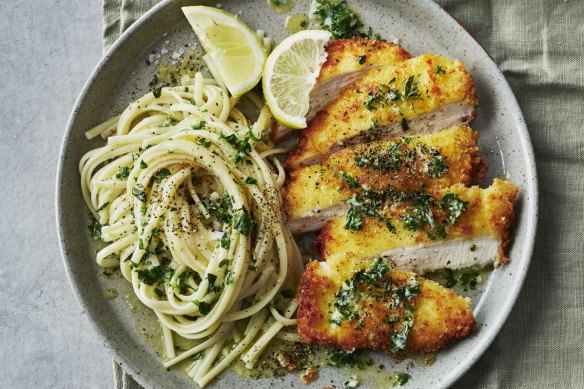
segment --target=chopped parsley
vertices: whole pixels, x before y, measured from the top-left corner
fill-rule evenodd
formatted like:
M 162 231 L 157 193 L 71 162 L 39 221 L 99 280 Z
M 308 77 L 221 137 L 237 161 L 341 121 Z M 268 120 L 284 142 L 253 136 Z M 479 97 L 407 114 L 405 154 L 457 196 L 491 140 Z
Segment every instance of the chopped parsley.
M 162 88 L 163 87 L 158 87 L 160 88 L 154 88 L 152 92 L 155 98 L 159 98 L 161 96 Z
M 131 167 L 123 166 L 125 167 L 120 167 L 120 168 L 117 174 L 116 173 L 116 178 L 121 180 L 127 178 L 129 175 L 131 169 L 129 168 Z
M 471 290 L 475 290 L 481 279 L 480 273 L 477 271 L 469 271 L 461 274 L 459 278 L 460 284 L 463 286 L 469 286 Z
M 96 240 L 101 240 L 101 229 L 102 225 L 100 223 L 96 218 L 91 212 L 89 212 L 90 222 L 88 226 L 89 229 L 92 237 Z
M 395 103 L 400 101 L 404 102 L 418 99 L 421 97 L 418 82 L 414 80 L 414 76 L 412 74 L 405 82 L 402 89 L 398 86 L 394 86 L 396 78 L 392 78 L 387 84 L 381 84 L 377 92 L 370 92 L 363 103 L 368 110 L 376 110 L 378 106 L 386 106 L 391 103 Z M 402 128 L 404 126 L 402 122 Z
M 230 247 L 230 243 L 231 243 L 229 234 L 226 232 L 224 232 L 221 238 L 220 243 L 221 247 L 227 249 L 231 248 Z
M 339 177 L 348 183 L 350 189 L 359 188 L 359 183 L 356 179 L 349 175 L 345 172 L 341 170 L 335 170 L 335 173 L 339 175 Z
M 362 219 L 363 215 L 363 208 L 362 204 L 357 201 L 351 200 L 347 203 L 349 203 L 349 210 L 347 214 L 346 220 L 346 224 L 344 226 L 345 229 L 355 232 L 360 230 L 364 224 Z
M 250 129 L 247 135 L 240 139 L 236 134 L 233 134 L 226 136 L 222 133 L 219 138 L 225 141 L 232 146 L 236 151 L 235 163 L 242 163 L 252 149 L 250 142 L 250 138 L 251 139 L 257 140 L 253 134 Z
M 192 129 L 196 130 L 201 129 L 205 126 L 206 122 L 207 121 L 200 121 L 199 123 L 192 125 Z
M 144 160 L 141 160 L 140 163 L 140 167 L 141 169 L 145 169 L 149 166 L 148 165 Z
M 446 279 L 445 287 L 450 288 L 451 288 L 457 284 L 458 282 L 456 278 L 453 270 L 449 268 L 445 268 L 443 269 L 446 274 L 445 280 Z
M 390 349 L 391 352 L 395 353 L 406 348 L 408 335 L 414 320 L 414 311 L 413 307 L 407 306 L 405 312 L 405 320 L 400 331 L 395 332 L 390 335 L 390 338 L 392 342 L 392 346 Z
M 196 353 L 190 358 L 192 362 L 193 361 L 197 361 L 201 359 L 205 356 L 205 352 L 203 351 L 199 351 L 201 352 Z
M 246 236 L 249 236 L 255 227 L 256 227 L 257 223 L 250 215 L 246 208 L 242 207 L 241 209 L 237 210 L 233 217 L 233 226 L 237 231 Z
M 237 182 L 238 184 L 245 185 L 253 185 L 257 184 L 257 180 L 255 178 L 251 177 L 246 177 L 246 179 L 242 182 Z
M 461 199 L 454 193 L 449 193 L 444 195 L 441 201 L 440 206 L 441 210 L 448 210 L 449 212 L 448 220 L 450 224 L 454 224 L 460 215 L 465 211 L 467 206 L 469 202 Z
M 350 9 L 346 0 L 316 0 L 313 15 L 322 28 L 331 32 L 334 39 L 350 38 L 355 37 L 369 37 L 379 39 L 378 35 L 373 33 L 370 28 L 365 32 L 363 31 L 364 25 L 361 21 L 357 13 Z
M 109 204 L 109 202 L 107 202 L 103 204 L 95 211 L 98 212 L 99 212 L 105 209 L 106 209 Z
M 363 64 L 366 62 L 366 57 L 367 59 L 366 55 L 361 55 L 357 57 L 357 62 L 362 65 Z
M 434 199 L 428 194 L 424 192 L 414 193 L 409 194 L 410 200 L 415 204 L 406 208 L 406 213 L 400 219 L 403 223 L 405 228 L 410 231 L 415 231 L 421 229 L 426 225 L 428 225 L 433 229 L 435 225 L 433 214 L 430 206 L 434 204 Z
M 221 222 L 226 223 L 230 223 L 232 219 L 231 210 L 232 212 L 232 201 L 230 195 L 225 195 L 215 202 L 208 198 L 204 198 L 201 200 L 202 204 L 208 211 L 216 216 Z
M 203 138 L 199 138 L 199 141 L 198 139 L 197 144 L 201 145 L 203 147 L 207 148 L 211 146 L 212 142 L 207 140 L 208 139 Z
M 399 387 L 404 385 L 409 381 L 411 377 L 409 374 L 405 373 L 398 373 L 395 380 L 392 385 L 394 387 Z
M 170 169 L 164 168 L 157 172 L 154 178 L 154 180 L 156 183 L 160 183 L 164 178 L 171 175 Z
M 168 260 L 163 260 L 161 264 L 157 266 L 149 268 L 140 269 L 136 270 L 137 275 L 139 280 L 143 283 L 149 285 L 154 285 L 158 283 L 163 284 L 169 281 L 173 274 L 173 270 L 167 265 L 171 262 Z
M 146 202 L 147 200 L 147 196 L 145 191 L 144 190 L 142 185 L 137 185 L 137 186 L 132 188 L 132 193 L 136 198 L 142 202 Z
M 446 74 L 446 70 L 439 65 L 437 65 L 435 69 L 436 73 L 441 73 Z
M 211 309 L 211 305 L 203 301 L 195 300 L 192 302 L 199 308 L 199 312 L 203 315 L 207 315 L 210 311 Z
M 429 176 L 433 178 L 437 178 L 447 173 L 448 173 L 449 169 L 445 162 L 445 158 L 436 150 L 435 155 L 431 158 L 427 160 L 426 165 L 427 171 Z
M 346 367 L 356 368 L 361 370 L 368 366 L 372 364 L 372 362 L 370 359 L 363 357 L 359 351 L 352 352 L 344 350 L 338 349 L 330 349 L 326 351 L 327 359 L 327 364 L 331 366 L 340 367 Z

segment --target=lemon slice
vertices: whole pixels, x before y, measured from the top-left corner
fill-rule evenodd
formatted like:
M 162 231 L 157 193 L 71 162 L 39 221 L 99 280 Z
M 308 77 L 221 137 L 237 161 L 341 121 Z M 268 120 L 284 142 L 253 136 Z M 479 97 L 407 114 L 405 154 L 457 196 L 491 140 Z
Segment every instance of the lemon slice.
M 309 109 L 309 95 L 315 84 L 322 65 L 327 57 L 325 46 L 332 36 L 330 32 L 322 30 L 305 30 L 294 34 L 283 40 L 272 52 L 265 63 L 262 82 L 264 97 L 275 118 L 279 123 L 291 128 L 303 128 L 307 125 L 305 117 Z
M 231 94 L 237 98 L 253 88 L 261 80 L 261 73 L 267 56 L 266 51 L 260 39 L 255 32 L 234 15 L 219 9 L 205 6 L 191 6 L 181 8 L 207 54 L 206 60 L 212 62 L 210 69 L 214 76 L 224 83 Z

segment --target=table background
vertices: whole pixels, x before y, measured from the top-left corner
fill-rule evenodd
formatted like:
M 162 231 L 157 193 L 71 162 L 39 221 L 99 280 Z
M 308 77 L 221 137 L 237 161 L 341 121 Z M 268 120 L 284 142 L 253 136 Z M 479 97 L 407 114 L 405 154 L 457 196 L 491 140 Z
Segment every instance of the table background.
M 72 294 L 61 262 L 55 229 L 54 190 L 58 152 L 68 116 L 81 87 L 101 56 L 102 33 L 101 2 L 96 0 L 10 1 L 0 2 L 0 69 L 3 75 L 0 129 L 0 233 L 3 249 L 0 258 L 0 367 L 0 388 L 110 388 L 113 383 L 110 357 L 96 339 Z M 499 336 L 478 363 L 461 380 L 455 387 L 506 388 L 584 388 L 584 201 L 584 140 L 582 128 L 584 113 L 584 2 L 580 0 L 467 0 L 439 0 L 485 47 L 505 74 L 518 98 L 534 144 L 540 180 L 541 202 L 537 244 L 526 282 L 515 307 Z

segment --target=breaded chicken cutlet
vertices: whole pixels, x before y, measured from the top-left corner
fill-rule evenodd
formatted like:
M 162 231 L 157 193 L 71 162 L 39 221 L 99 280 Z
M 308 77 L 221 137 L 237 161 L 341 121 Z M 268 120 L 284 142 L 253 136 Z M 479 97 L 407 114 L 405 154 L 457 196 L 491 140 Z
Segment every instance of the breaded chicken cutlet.
M 477 134 L 465 126 L 456 126 L 449 129 L 432 134 L 402 138 L 359 145 L 344 149 L 333 154 L 320 164 L 313 165 L 293 171 L 290 175 L 283 193 L 284 206 L 289 219 L 289 224 L 292 232 L 297 233 L 318 230 L 331 218 L 345 214 L 348 209 L 347 201 L 356 193 L 353 186 L 366 187 L 369 191 L 382 192 L 390 189 L 408 192 L 448 187 L 460 183 L 467 186 L 483 178 L 486 168 L 485 164 L 478 155 Z
M 297 324 L 301 341 L 350 351 L 365 348 L 387 352 L 420 353 L 433 352 L 470 334 L 476 325 L 468 299 L 457 296 L 454 292 L 408 271 L 392 270 L 382 259 L 358 261 L 338 257 L 336 261 L 324 262 L 313 261 L 308 264 L 301 281 Z
M 317 115 L 301 133 L 298 145 L 290 154 L 284 167 L 289 171 L 320 162 L 330 154 L 344 147 L 360 143 L 366 140 L 386 140 L 399 136 L 434 132 L 451 126 L 468 124 L 475 117 L 475 108 L 478 103 L 475 93 L 472 78 L 461 62 L 433 54 L 425 54 L 396 64 L 371 68 L 359 79 L 339 93 L 333 102 Z
M 469 188 L 459 184 L 446 188 L 417 193 L 388 193 L 389 202 L 375 208 L 363 195 L 357 202 L 353 202 L 346 217 L 338 217 L 329 221 L 321 231 L 315 243 L 320 249 L 322 258 L 327 261 L 344 258 L 356 260 L 381 257 L 388 261 L 392 268 L 410 270 L 420 274 L 445 268 L 460 269 L 476 266 L 482 268 L 489 264 L 499 265 L 507 262 L 506 250 L 509 243 L 511 226 L 514 219 L 517 188 L 507 181 L 496 179 L 489 188 L 484 189 L 474 186 Z

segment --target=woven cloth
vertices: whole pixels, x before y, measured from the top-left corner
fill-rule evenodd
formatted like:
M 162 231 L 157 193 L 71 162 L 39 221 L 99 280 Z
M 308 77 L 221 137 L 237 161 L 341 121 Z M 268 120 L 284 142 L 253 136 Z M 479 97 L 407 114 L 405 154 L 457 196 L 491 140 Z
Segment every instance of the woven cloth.
M 527 123 L 535 151 L 539 177 L 540 199 L 540 215 L 536 246 L 527 279 L 513 311 L 494 342 L 479 361 L 455 384 L 454 388 L 584 388 L 584 247 L 584 138 L 582 130 L 584 119 L 584 0 L 437 0 L 438 4 L 455 17 L 485 48 L 503 72 L 517 97 Z M 127 27 L 158 0 L 103 0 L 104 35 L 102 39 L 105 51 Z M 115 388 L 134 389 L 141 388 L 114 362 Z

